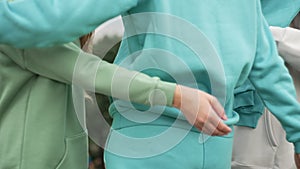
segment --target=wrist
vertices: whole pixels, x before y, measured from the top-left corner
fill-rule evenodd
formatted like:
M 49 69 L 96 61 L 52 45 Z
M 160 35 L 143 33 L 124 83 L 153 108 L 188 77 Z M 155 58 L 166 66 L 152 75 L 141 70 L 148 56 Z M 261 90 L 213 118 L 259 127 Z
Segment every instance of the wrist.
M 173 105 L 172 106 L 176 108 L 180 109 L 181 105 L 181 90 L 180 85 L 176 85 L 175 92 L 174 90 Z

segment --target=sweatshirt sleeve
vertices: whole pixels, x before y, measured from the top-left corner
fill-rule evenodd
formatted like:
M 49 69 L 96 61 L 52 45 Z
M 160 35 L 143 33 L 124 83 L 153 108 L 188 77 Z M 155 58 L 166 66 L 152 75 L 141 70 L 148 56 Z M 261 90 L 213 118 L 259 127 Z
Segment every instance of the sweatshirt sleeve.
M 275 42 L 269 29 L 268 25 L 265 20 L 260 11 L 258 17 L 257 48 L 253 66 L 249 78 L 257 90 L 264 103 L 268 109 L 272 112 L 281 123 L 286 132 L 287 136 L 287 140 L 295 145 L 295 151 L 300 154 L 300 106 L 296 98 L 296 94 L 294 86 L 291 78 L 286 67 L 284 66 L 284 62 L 278 55 Z
M 136 103 L 147 105 L 155 104 L 156 105 L 165 105 L 172 106 L 174 93 L 176 84 L 161 81 L 158 77 L 150 77 L 144 74 L 134 71 L 128 70 L 102 60 L 97 56 L 84 52 L 74 43 L 68 43 L 68 44 L 57 46 L 50 48 L 43 48 L 23 50 L 23 57 L 11 55 L 7 54 L 16 62 L 22 65 L 22 67 L 36 74 L 61 82 L 78 86 L 90 91 L 107 95 Z M 163 95 L 165 101 L 164 103 L 157 101 L 161 99 Z
M 262 8 L 263 13 L 268 23 L 273 26 L 287 27 L 300 10 L 300 0 L 260 0 Z
M 64 1 L 58 0 L 0 0 L 0 44 L 5 44 L 21 48 L 30 47 L 43 47 L 70 42 L 73 41 L 79 37 L 92 31 L 103 22 L 124 12 L 135 6 L 138 0 L 89 0 L 85 1 L 79 0 Z
M 278 50 L 280 55 L 284 60 L 286 62 L 294 68 L 300 71 L 300 30 L 288 27 L 286 28 L 274 27 L 270 27 L 271 30 L 275 40 L 277 44 Z

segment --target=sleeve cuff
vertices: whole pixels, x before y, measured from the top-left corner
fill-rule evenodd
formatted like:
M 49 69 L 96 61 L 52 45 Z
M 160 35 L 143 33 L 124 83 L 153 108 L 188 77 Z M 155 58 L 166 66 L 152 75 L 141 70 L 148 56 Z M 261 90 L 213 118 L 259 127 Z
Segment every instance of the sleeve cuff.
M 162 90 L 165 94 L 167 102 L 167 106 L 168 106 L 172 107 L 173 103 L 173 99 L 176 86 L 176 84 L 175 83 L 171 83 L 162 81 L 160 81 L 157 86 L 157 89 Z

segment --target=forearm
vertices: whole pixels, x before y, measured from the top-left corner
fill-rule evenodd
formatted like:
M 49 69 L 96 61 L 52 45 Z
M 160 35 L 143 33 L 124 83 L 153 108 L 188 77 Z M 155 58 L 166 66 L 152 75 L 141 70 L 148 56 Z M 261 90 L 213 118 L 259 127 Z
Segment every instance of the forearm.
M 13 54 L 21 50 L 19 50 L 8 46 L 2 46 L 2 51 L 12 58 L 17 63 L 25 69 L 41 76 L 64 83 L 77 85 L 87 90 L 103 94 L 136 103 L 148 105 L 163 105 L 172 106 L 175 88 L 176 84 L 161 81 L 159 78 L 146 75 L 139 72 L 129 70 L 102 60 L 98 57 L 88 53 L 83 52 L 79 47 L 80 46 L 73 43 L 70 43 L 50 48 L 32 49 L 24 50 L 18 53 L 23 53 L 23 56 Z
M 131 102 L 147 105 L 163 105 L 172 106 L 175 90 L 176 85 L 173 83 L 165 82 L 156 77 L 150 77 L 147 75 L 138 72 L 125 69 L 116 65 L 112 65 L 106 62 L 101 62 L 97 71 L 95 84 L 95 88 L 96 92 L 111 96 L 117 98 L 130 101 Z

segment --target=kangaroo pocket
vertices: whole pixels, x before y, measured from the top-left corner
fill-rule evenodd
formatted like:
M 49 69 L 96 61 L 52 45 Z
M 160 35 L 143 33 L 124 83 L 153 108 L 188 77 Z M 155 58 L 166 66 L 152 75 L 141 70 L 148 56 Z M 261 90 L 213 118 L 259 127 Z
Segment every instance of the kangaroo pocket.
M 112 104 L 109 110 L 110 114 L 113 118 L 112 128 L 115 130 L 124 129 L 124 128 L 140 126 L 146 125 L 157 126 L 164 126 L 170 128 L 174 128 L 183 129 L 187 131 L 200 132 L 198 129 L 193 126 L 186 120 L 185 121 L 184 115 L 180 115 L 184 118 L 181 118 L 178 114 L 176 118 L 176 114 L 178 111 L 174 113 L 171 112 L 173 108 L 171 108 L 167 107 L 162 113 L 158 113 L 159 111 L 148 110 L 144 112 L 128 107 L 123 106 L 115 107 L 115 104 Z M 234 124 L 236 124 L 239 120 L 239 114 L 238 114 L 234 111 L 233 111 L 231 116 L 225 121 L 223 121 L 225 124 L 232 128 Z M 224 136 L 225 137 L 232 137 L 233 133 L 233 132 L 229 134 Z
M 70 137 L 65 139 L 65 152 L 63 157 L 60 162 L 57 166 L 56 169 L 84 169 L 88 167 L 88 156 L 87 151 L 88 153 L 87 146 L 87 136 L 85 132 L 84 132 L 72 137 Z

